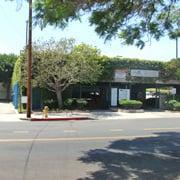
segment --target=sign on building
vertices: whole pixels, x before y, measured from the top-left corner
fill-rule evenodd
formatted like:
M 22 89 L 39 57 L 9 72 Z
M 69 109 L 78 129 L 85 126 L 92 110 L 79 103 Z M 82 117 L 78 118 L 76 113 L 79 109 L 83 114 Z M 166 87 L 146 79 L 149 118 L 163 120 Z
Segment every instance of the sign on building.
M 131 69 L 131 76 L 138 77 L 159 77 L 159 71 L 153 70 L 147 70 L 135 69 Z
M 126 81 L 127 70 L 126 70 L 118 69 L 120 70 L 115 70 L 114 79 L 116 82 L 122 82 Z
M 175 95 L 176 93 L 176 88 L 172 88 L 170 91 L 172 95 Z
M 111 88 L 111 106 L 117 106 L 117 88 Z
M 21 98 L 21 102 L 22 104 L 26 104 L 27 102 L 27 96 L 22 96 Z
M 130 89 L 119 89 L 119 99 L 118 97 L 119 101 L 124 99 L 128 99 L 129 101 L 130 97 Z

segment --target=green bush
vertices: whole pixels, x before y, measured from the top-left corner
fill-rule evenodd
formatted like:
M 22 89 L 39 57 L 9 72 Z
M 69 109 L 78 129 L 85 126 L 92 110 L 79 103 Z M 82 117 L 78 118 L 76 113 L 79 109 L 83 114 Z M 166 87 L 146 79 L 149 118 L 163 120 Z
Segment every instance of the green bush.
M 174 111 L 178 110 L 179 112 L 180 108 L 180 102 L 176 100 L 169 100 L 167 103 L 168 109 L 172 110 L 176 110 Z
M 180 102 L 176 101 L 178 102 L 174 103 L 174 109 L 172 110 L 180 111 Z
M 76 109 L 77 108 L 82 109 L 86 107 L 87 103 L 87 101 L 85 99 L 81 98 L 80 99 L 76 98 L 69 98 L 64 101 L 64 106 L 69 109 Z
M 174 108 L 174 104 L 178 101 L 174 100 L 169 100 L 167 103 L 168 109 L 173 110 Z
M 76 101 L 78 108 L 82 109 L 86 107 L 87 103 L 87 101 L 86 100 L 81 98 L 82 99 L 77 99 Z
M 69 98 L 64 101 L 64 106 L 69 109 L 73 108 L 73 106 L 75 103 L 75 99 L 71 98 Z
M 126 109 L 140 109 L 142 107 L 143 103 L 140 101 L 135 100 L 131 100 L 123 99 L 125 100 L 120 100 L 119 103 L 120 106 Z

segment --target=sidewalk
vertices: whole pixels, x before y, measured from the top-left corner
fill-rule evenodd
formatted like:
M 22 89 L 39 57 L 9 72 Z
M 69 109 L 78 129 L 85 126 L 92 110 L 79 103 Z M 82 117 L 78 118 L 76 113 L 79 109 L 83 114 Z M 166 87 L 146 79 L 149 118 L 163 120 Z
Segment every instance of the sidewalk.
M 120 112 L 115 112 L 108 110 L 110 111 L 65 111 L 58 113 L 49 113 L 49 118 L 66 118 L 64 119 L 71 118 L 81 118 L 85 117 L 90 119 L 99 120 L 118 120 L 135 119 L 162 118 L 179 118 L 180 120 L 180 112 L 162 111 L 150 111 L 131 113 L 119 111 Z M 25 113 L 21 114 L 17 113 L 17 109 L 16 111 L 11 103 L 0 103 L 0 121 L 3 122 L 14 122 L 18 121 L 19 122 L 23 122 L 22 119 L 26 119 L 26 115 Z M 33 112 L 31 116 L 33 118 L 43 118 L 42 116 L 42 112 Z
M 18 116 L 18 114 L 16 110 L 15 110 L 13 105 L 11 104 L 13 103 L 4 102 L 0 102 L 0 121 L 3 122 L 14 122 L 21 121 Z
M 70 112 L 53 113 L 49 113 L 49 118 L 58 118 L 83 117 L 81 118 L 86 117 L 90 119 L 99 120 L 115 120 L 136 119 L 161 118 L 180 118 L 180 112 L 163 111 L 163 112 L 158 111 L 148 112 L 150 111 L 132 113 L 122 112 L 103 111 L 89 111 L 85 112 L 79 111 L 71 111 L 73 112 L 68 111 Z M 40 112 L 36 112 L 32 113 L 32 118 L 42 118 L 42 113 Z M 19 118 L 24 118 L 27 116 L 24 114 L 19 114 Z

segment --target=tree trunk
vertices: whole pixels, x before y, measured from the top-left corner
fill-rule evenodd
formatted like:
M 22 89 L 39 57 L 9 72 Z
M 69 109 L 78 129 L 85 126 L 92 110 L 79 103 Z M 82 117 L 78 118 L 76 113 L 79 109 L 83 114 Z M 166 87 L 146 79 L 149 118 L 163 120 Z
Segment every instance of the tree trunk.
M 62 91 L 59 87 L 56 91 L 57 101 L 58 99 L 58 105 L 59 109 L 61 109 L 63 105 L 62 100 Z

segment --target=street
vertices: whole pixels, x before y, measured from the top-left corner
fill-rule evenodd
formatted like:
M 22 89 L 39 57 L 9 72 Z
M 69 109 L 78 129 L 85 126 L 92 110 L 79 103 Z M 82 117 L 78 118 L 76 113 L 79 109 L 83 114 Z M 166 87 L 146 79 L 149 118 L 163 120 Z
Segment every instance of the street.
M 122 179 L 163 180 L 180 179 L 180 122 L 179 118 L 168 118 L 162 119 L 145 119 L 111 120 L 95 120 L 56 122 L 30 122 L 26 121 L 18 122 L 0 122 L 0 176 L 2 180 L 77 180 L 87 180 L 96 179 L 101 180 Z

